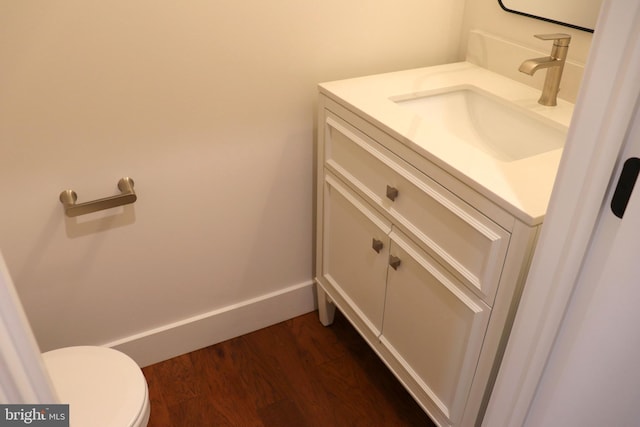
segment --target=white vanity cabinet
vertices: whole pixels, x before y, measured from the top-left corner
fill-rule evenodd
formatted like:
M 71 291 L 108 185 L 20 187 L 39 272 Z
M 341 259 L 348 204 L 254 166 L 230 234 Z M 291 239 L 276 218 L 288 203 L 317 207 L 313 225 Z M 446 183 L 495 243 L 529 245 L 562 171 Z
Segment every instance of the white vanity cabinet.
M 343 312 L 431 417 L 441 426 L 473 426 L 483 411 L 504 345 L 534 245 L 538 226 L 523 223 L 374 123 L 369 122 L 346 104 L 321 93 L 319 105 L 317 168 L 317 245 L 316 276 L 320 317 L 324 325 L 331 324 L 335 305 Z

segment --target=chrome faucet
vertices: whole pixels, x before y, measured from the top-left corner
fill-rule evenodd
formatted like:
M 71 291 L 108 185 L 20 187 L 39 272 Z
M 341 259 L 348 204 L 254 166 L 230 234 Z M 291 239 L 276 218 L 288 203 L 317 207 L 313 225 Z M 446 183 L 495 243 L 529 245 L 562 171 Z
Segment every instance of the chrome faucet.
M 519 66 L 519 71 L 531 75 L 541 69 L 548 68 L 541 96 L 537 103 L 547 106 L 553 106 L 557 105 L 557 95 L 559 91 L 559 87 L 571 37 L 570 35 L 561 33 L 536 35 L 534 37 L 544 40 L 553 40 L 554 42 L 550 56 L 526 60 Z

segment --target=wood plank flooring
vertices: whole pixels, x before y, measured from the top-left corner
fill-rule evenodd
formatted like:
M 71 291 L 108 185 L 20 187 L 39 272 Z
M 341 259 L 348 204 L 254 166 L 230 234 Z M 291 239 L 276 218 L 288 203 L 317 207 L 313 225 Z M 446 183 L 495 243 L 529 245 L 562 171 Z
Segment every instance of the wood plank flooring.
M 151 416 L 149 427 L 318 427 L 435 426 L 432 422 L 344 317 L 337 310 L 334 324 L 326 328 L 319 323 L 316 311 L 243 336 L 144 368 L 143 372 L 148 382 L 151 404 Z

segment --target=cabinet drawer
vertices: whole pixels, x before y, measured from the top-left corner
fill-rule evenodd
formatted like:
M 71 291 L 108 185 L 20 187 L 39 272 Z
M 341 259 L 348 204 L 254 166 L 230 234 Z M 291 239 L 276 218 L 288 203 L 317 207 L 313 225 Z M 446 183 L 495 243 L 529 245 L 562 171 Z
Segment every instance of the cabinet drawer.
M 510 234 L 492 221 L 414 167 L 402 160 L 360 131 L 327 111 L 324 136 L 325 165 L 345 180 L 372 203 L 388 215 L 392 222 L 417 239 L 428 252 L 489 304 L 493 302 L 508 247 Z

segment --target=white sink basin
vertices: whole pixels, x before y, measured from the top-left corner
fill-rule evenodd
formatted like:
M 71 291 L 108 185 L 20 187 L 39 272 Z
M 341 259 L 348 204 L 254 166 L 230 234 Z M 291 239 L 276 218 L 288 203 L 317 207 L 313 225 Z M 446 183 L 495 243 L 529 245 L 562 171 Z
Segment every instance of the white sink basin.
M 520 160 L 563 147 L 568 130 L 561 125 L 486 92 L 471 85 L 451 88 L 424 96 L 414 97 L 409 99 L 396 97 L 390 98 L 399 106 L 410 110 L 419 115 L 422 120 L 428 121 L 430 125 L 440 129 L 461 142 L 472 146 L 498 160 L 505 162 Z

